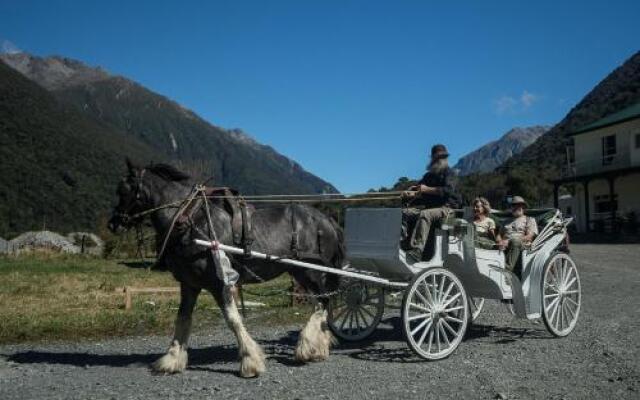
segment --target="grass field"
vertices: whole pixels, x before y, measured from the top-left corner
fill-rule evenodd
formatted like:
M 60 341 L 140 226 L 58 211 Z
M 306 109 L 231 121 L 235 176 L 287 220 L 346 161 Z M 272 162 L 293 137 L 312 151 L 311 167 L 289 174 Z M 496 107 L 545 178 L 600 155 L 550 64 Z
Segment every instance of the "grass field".
M 178 285 L 169 272 L 149 271 L 143 268 L 131 268 L 116 260 L 40 254 L 27 256 L 0 258 L 0 343 L 9 343 L 132 335 L 157 334 L 171 335 L 179 300 L 178 293 L 152 294 L 137 294 L 133 297 L 132 310 L 125 310 L 123 293 L 117 290 L 125 286 L 140 287 L 169 287 Z M 246 287 L 250 291 L 267 297 L 245 294 L 245 300 L 264 302 L 268 306 L 248 310 L 247 320 L 249 325 L 266 323 L 301 322 L 311 313 L 308 306 L 288 307 L 289 298 L 285 295 L 275 294 L 290 287 L 288 275 L 270 282 Z M 209 293 L 203 293 L 200 297 L 194 316 L 194 330 L 226 328 L 218 308 Z

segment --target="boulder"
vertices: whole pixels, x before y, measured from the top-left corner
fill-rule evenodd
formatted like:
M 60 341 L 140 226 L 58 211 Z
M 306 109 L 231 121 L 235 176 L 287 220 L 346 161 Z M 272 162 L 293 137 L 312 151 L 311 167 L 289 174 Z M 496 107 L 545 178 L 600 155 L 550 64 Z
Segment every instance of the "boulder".
M 79 254 L 81 250 L 80 247 L 75 245 L 67 238 L 57 233 L 48 231 L 30 231 L 22 234 L 8 242 L 8 247 L 11 253 L 16 254 L 40 250 L 47 250 L 72 254 Z

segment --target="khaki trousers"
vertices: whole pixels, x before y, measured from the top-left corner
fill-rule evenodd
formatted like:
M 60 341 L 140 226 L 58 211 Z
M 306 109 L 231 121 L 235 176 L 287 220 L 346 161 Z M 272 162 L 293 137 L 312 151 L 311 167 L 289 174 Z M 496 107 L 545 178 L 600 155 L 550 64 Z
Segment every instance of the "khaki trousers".
M 520 237 L 514 237 L 509 239 L 509 243 L 505 251 L 505 255 L 506 267 L 509 271 L 518 273 L 514 270 L 516 266 L 523 249 L 523 243 Z
M 402 245 L 403 249 L 412 253 L 414 257 L 421 259 L 432 226 L 436 223 L 440 222 L 446 218 L 450 212 L 449 207 L 439 207 L 441 208 L 424 209 L 408 208 L 403 210 L 403 235 L 404 239 Z

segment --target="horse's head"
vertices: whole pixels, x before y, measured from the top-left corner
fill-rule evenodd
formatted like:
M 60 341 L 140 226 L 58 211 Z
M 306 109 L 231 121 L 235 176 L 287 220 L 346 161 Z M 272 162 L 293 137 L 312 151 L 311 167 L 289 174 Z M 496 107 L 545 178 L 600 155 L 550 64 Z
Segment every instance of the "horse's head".
M 139 221 L 140 217 L 138 214 L 152 207 L 149 188 L 145 184 L 144 180 L 147 170 L 136 166 L 127 158 L 126 162 L 128 170 L 128 174 L 122 178 L 117 189 L 118 202 L 113 211 L 107 227 L 113 232 L 117 231 L 121 228 L 128 229 Z

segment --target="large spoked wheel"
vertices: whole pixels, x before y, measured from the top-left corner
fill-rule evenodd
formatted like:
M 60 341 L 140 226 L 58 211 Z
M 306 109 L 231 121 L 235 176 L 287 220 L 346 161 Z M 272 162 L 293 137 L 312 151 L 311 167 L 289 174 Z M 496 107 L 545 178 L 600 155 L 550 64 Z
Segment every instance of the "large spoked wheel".
M 361 281 L 352 281 L 345 284 L 336 296 L 332 297 L 328 305 L 328 323 L 330 328 L 335 335 L 341 339 L 348 341 L 356 341 L 364 339 L 373 333 L 382 318 L 384 311 L 384 288 Z
M 581 284 L 577 268 L 574 261 L 568 254 L 559 252 L 553 254 L 545 266 L 543 275 L 542 288 L 543 297 L 542 301 L 543 311 L 542 309 L 543 320 L 547 328 L 554 336 L 561 337 L 569 335 L 575 327 L 578 320 L 581 304 Z
M 430 360 L 437 360 L 447 357 L 455 350 L 462 340 L 468 326 L 469 312 L 468 297 L 460 280 L 451 272 L 443 268 L 430 268 L 415 277 L 408 289 L 403 300 L 402 311 L 402 318 L 403 328 L 408 344 L 415 353 L 421 357 Z
M 477 319 L 481 312 L 483 308 L 485 300 L 484 298 L 476 298 L 470 297 L 469 296 L 468 301 L 470 312 L 469 314 L 470 322 L 474 322 Z

